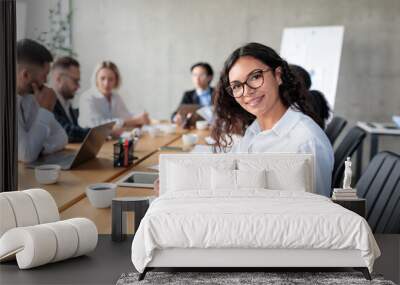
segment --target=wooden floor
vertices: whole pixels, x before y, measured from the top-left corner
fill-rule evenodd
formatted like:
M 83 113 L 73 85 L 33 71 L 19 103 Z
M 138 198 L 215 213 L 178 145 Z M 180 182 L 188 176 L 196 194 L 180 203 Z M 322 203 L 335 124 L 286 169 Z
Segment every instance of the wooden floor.
M 130 256 L 130 252 L 132 237 L 120 243 L 112 242 L 110 235 L 100 235 L 98 245 L 95 251 L 88 255 L 28 270 L 19 270 L 15 262 L 9 262 L 0 265 L 0 285 L 17 284 L 115 284 L 121 274 L 125 272 L 130 272 L 134 271 Z M 384 275 L 385 279 L 391 280 L 398 284 L 400 281 L 400 235 L 377 235 L 376 239 L 382 252 L 382 256 L 376 261 L 374 271 Z

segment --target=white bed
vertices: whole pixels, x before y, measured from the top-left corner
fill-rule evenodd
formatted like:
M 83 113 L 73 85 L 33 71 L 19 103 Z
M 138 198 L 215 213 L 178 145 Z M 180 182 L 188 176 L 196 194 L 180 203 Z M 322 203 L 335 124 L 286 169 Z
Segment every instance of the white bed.
M 328 198 L 314 194 L 313 160 L 312 155 L 287 154 L 237 155 L 195 155 L 162 155 L 160 162 L 161 196 L 153 202 L 136 232 L 132 246 L 132 261 L 137 270 L 144 273 L 150 268 L 159 267 L 344 267 L 369 268 L 364 273 L 372 272 L 374 260 L 381 254 L 367 223 L 362 217 L 331 202 Z

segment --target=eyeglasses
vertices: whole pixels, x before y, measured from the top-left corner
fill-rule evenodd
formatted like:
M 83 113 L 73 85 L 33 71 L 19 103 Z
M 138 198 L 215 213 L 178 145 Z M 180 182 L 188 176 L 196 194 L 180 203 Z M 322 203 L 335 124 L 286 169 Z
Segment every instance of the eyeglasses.
M 253 71 L 247 78 L 245 82 L 243 82 L 235 81 L 230 84 L 230 86 L 226 87 L 226 91 L 232 96 L 235 98 L 239 98 L 243 96 L 244 94 L 244 85 L 246 85 L 250 88 L 252 89 L 256 89 L 262 86 L 264 82 L 264 72 L 268 72 L 273 70 L 270 68 L 268 68 L 263 70 L 259 69 Z

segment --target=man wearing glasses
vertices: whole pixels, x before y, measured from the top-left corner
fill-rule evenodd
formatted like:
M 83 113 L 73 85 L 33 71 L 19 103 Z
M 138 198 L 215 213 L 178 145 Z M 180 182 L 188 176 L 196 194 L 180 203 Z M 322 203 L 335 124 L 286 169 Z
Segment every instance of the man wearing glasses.
M 52 67 L 52 84 L 57 97 L 57 101 L 54 108 L 54 114 L 57 120 L 65 130 L 68 136 L 69 143 L 82 142 L 90 129 L 88 128 L 83 128 L 78 125 L 78 114 L 77 110 L 72 108 L 71 100 L 74 98 L 76 92 L 80 86 L 80 66 L 77 60 L 70 57 L 62 57 L 55 61 Z

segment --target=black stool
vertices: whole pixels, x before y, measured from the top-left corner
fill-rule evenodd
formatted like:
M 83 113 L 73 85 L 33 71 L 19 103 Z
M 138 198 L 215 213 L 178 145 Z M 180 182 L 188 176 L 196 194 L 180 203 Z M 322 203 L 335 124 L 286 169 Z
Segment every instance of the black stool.
M 127 221 L 126 216 L 126 212 L 135 212 L 135 232 L 136 232 L 142 219 L 144 216 L 149 206 L 149 199 L 153 196 L 148 196 L 146 197 L 119 197 L 113 198 L 112 203 L 112 241 L 123 241 L 126 237 L 126 223 Z

